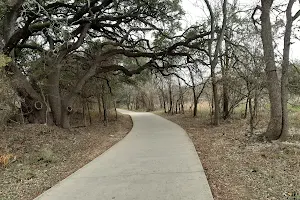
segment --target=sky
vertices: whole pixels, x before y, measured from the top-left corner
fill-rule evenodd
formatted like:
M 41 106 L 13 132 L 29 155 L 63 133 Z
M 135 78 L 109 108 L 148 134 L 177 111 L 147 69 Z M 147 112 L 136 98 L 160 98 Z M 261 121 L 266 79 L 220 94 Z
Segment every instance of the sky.
M 204 19 L 207 19 L 208 15 L 208 12 L 204 3 L 204 0 L 182 0 L 182 6 L 186 13 L 186 15 L 184 19 L 183 18 L 183 23 L 185 26 L 189 26 L 190 24 L 194 24 L 195 22 L 200 21 Z M 300 41 L 292 40 L 293 44 L 291 46 L 291 60 L 300 59 Z M 238 5 L 243 9 L 249 8 L 253 8 L 257 5 L 260 5 L 260 0 L 238 0 Z M 283 37 L 281 40 L 276 42 L 280 44 L 279 46 L 281 47 L 279 51 L 282 53 L 283 45 Z M 296 4 L 295 2 L 294 9 L 295 7 L 294 14 L 296 11 L 296 9 L 300 9 L 300 4 L 299 6 L 298 0 Z M 287 2 L 287 0 L 275 0 L 274 5 L 278 3 Z M 212 2 L 221 2 L 218 0 L 214 0 L 216 1 L 209 1 Z M 227 1 L 232 2 L 232 0 Z
M 186 21 L 191 23 L 195 22 L 199 19 L 204 19 L 208 16 L 208 12 L 205 5 L 204 0 L 182 0 L 182 5 L 187 15 L 186 16 Z M 260 2 L 256 0 L 238 0 L 238 5 L 242 8 L 243 8 L 256 5 Z M 216 1 L 210 1 L 213 2 L 218 2 L 218 0 L 214 0 Z M 228 0 L 228 2 L 232 2 L 232 0 Z

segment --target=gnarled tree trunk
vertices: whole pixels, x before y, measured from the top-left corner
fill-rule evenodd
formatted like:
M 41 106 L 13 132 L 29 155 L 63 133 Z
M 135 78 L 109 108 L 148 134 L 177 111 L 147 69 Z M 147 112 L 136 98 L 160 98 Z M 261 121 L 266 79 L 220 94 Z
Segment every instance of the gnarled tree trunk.
M 40 94 L 40 93 L 35 90 L 27 78 L 18 67 L 16 63 L 13 61 L 5 67 L 6 74 L 11 79 L 11 84 L 14 89 L 23 100 L 21 106 L 22 111 L 29 122 L 34 123 L 46 123 L 48 115 L 46 103 Z M 20 10 L 25 0 L 17 0 L 15 1 L 9 1 L 7 6 L 9 11 L 4 17 L 3 22 L 4 26 L 3 27 L 3 40 L 6 45 L 14 33 L 16 26 L 15 28 L 16 21 L 19 15 Z M 14 61 L 14 55 L 13 50 L 9 51 L 4 51 L 4 54 L 11 57 Z M 51 119 L 48 118 L 48 122 L 51 123 Z

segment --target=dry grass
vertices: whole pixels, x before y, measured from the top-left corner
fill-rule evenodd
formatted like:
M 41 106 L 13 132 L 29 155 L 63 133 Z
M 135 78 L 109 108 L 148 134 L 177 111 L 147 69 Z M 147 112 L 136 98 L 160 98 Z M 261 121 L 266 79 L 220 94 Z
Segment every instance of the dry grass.
M 248 126 L 246 120 L 229 120 L 216 127 L 210 125 L 209 120 L 200 118 L 194 118 L 190 115 L 177 115 L 169 116 L 162 113 L 162 116 L 180 125 L 186 130 L 193 141 L 198 152 L 210 184 L 215 200 L 259 200 L 276 199 L 280 200 L 287 199 L 291 200 L 294 199 L 299 200 L 300 196 L 296 196 L 300 191 L 300 146 L 292 140 L 284 143 L 278 142 L 270 143 L 260 142 L 256 139 L 250 138 L 246 136 Z M 264 120 L 261 120 L 260 127 L 266 126 Z
M 131 120 L 129 116 L 120 115 L 118 121 L 110 121 L 107 127 L 102 124 L 97 124 L 84 128 L 77 128 L 69 131 L 54 127 L 50 127 L 42 125 L 25 125 L 14 127 L 8 127 L 4 132 L 0 133 L 0 155 L 7 155 L 11 154 L 17 157 L 14 162 L 9 162 L 11 159 L 6 160 L 5 167 L 0 167 L 0 200 L 26 200 L 32 199 L 38 195 L 75 171 L 102 153 L 124 137 L 128 133 L 132 126 Z

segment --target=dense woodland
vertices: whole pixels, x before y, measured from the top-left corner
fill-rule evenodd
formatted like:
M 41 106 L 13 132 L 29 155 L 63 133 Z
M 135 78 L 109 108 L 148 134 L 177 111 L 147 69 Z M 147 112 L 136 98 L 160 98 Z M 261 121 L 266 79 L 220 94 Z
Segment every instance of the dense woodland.
M 110 0 L 41 1 L 37 0 L 2 0 L 0 4 L 1 78 L 1 120 L 3 124 L 11 122 L 48 124 L 66 128 L 71 128 L 70 116 L 80 113 L 100 112 L 100 120 L 107 122 L 108 112 L 113 112 L 117 106 L 135 110 L 143 109 L 149 111 L 160 109 L 167 113 L 176 114 L 192 111 L 193 116 L 199 115 L 198 104 L 202 102 L 208 104 L 212 124 L 218 126 L 220 122 L 231 118 L 238 110 L 242 113 L 240 117 L 249 119 L 251 133 L 255 127 L 257 116 L 261 113 L 268 113 L 269 121 L 268 126 L 264 134 L 268 140 L 284 139 L 288 135 L 289 125 L 289 107 L 297 107 L 299 103 L 299 93 L 300 67 L 298 61 L 290 58 L 290 49 L 298 39 L 300 7 L 297 0 L 284 1 L 262 0 L 253 6 L 242 7 L 239 1 L 212 1 L 204 0 L 199 3 L 199 12 L 203 12 L 204 17 L 188 27 L 184 20 L 185 13 L 180 0 L 128 0 L 124 1 Z

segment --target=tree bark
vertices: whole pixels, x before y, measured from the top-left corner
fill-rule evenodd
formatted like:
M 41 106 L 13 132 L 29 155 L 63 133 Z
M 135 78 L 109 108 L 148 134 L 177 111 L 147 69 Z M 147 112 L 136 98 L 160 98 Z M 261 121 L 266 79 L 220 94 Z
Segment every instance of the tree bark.
M 51 65 L 51 64 L 47 66 L 49 66 L 49 70 L 53 70 L 48 74 L 47 85 L 47 89 L 49 104 L 53 116 L 54 122 L 57 126 L 60 126 L 62 121 L 62 106 L 61 102 L 62 100 L 61 98 L 59 85 L 60 81 L 60 69 L 61 67 L 57 64 Z
M 101 106 L 102 108 L 101 103 L 101 99 L 100 95 L 97 95 L 98 108 L 99 116 L 99 120 L 102 121 L 102 111 Z M 129 107 L 128 105 L 128 109 L 129 111 Z
M 179 111 L 180 113 L 184 114 L 184 95 L 182 89 L 181 82 L 180 84 L 180 79 L 178 78 L 179 95 Z
M 85 127 L 87 126 L 86 117 L 86 107 L 85 100 L 86 99 L 82 98 L 82 112 L 83 116 L 82 114 L 83 118 L 83 122 Z
M 163 96 L 163 101 L 164 113 L 167 113 L 167 109 L 165 96 Z
M 88 113 L 89 119 L 89 123 L 91 126 L 92 122 L 92 118 L 90 108 L 89 103 L 90 102 L 86 101 L 86 105 Z
M 118 120 L 118 118 L 117 105 L 116 100 L 114 100 L 114 107 L 115 115 L 115 119 Z
M 102 93 L 101 97 L 103 109 L 103 121 L 105 126 L 106 126 L 108 122 L 107 103 L 107 98 L 105 92 L 105 87 L 103 83 L 102 86 Z
M 193 117 L 196 117 L 197 115 L 197 108 L 198 102 L 194 96 L 193 107 Z
M 47 106 L 43 100 L 42 96 L 34 89 L 25 75 L 21 71 L 18 67 L 16 63 L 13 61 L 5 67 L 6 74 L 10 78 L 11 84 L 14 89 L 20 97 L 24 100 L 21 107 L 23 113 L 30 123 L 47 123 Z M 17 0 L 15 1 L 9 1 L 7 5 L 9 12 L 7 12 L 3 19 L 3 39 L 5 44 L 7 44 L 14 33 L 16 28 L 16 21 L 19 15 L 21 7 L 25 0 Z M 13 51 L 4 52 L 7 56 L 11 56 L 14 61 L 14 55 Z M 37 109 L 35 105 L 37 102 L 41 104 L 42 107 Z M 51 124 L 51 120 L 49 118 L 48 122 Z
M 253 135 L 254 127 L 254 115 L 252 103 L 252 98 L 249 98 L 249 106 L 250 118 L 250 122 L 249 120 L 250 124 L 250 131 L 251 135 Z
M 166 104 L 167 99 L 166 101 L 166 95 L 165 95 L 163 82 L 162 81 L 164 80 L 161 80 L 162 85 L 161 88 L 159 87 L 160 92 L 161 90 L 162 101 L 164 112 L 165 113 L 167 113 L 167 104 L 166 106 L 167 102 Z
M 249 91 L 248 94 L 245 106 L 244 114 L 243 118 L 246 119 L 247 117 L 248 111 L 248 107 L 250 96 Z
M 170 79 L 168 84 L 169 94 L 169 105 L 170 105 L 168 113 L 171 114 L 173 114 L 173 104 L 172 89 L 172 83 Z
M 70 120 L 70 116 L 72 111 L 72 107 L 68 107 L 66 104 L 62 103 L 61 112 L 61 127 L 64 128 L 68 129 L 71 128 Z
M 288 134 L 289 125 L 288 120 L 288 110 L 287 106 L 288 100 L 288 80 L 289 68 L 290 62 L 289 64 L 290 50 L 290 44 L 291 44 L 290 40 L 292 32 L 292 26 L 293 22 L 292 11 L 293 4 L 295 3 L 295 0 L 290 0 L 286 11 L 286 22 L 284 38 L 283 61 L 282 64 L 281 89 L 281 93 L 282 113 L 282 121 L 281 140 L 285 140 Z
M 229 54 L 228 46 L 228 42 L 225 42 L 225 57 L 224 64 L 221 65 L 222 69 L 222 78 L 223 100 L 223 119 L 226 120 L 229 116 L 230 115 L 229 110 L 229 102 L 228 85 L 228 77 L 229 61 L 229 57 L 228 52 Z
M 212 84 L 213 101 L 214 105 L 213 104 L 214 112 L 214 119 L 213 124 L 215 125 L 219 125 L 220 113 L 220 107 L 219 103 L 218 88 L 216 78 L 215 72 L 214 71 L 215 69 L 213 68 L 211 72 Z
M 208 45 L 208 49 L 209 57 L 211 68 L 211 76 L 213 97 L 213 101 L 214 105 L 213 104 L 214 112 L 214 119 L 213 124 L 215 125 L 219 125 L 220 113 L 219 99 L 218 92 L 218 88 L 216 74 L 215 70 L 218 63 L 218 60 L 220 48 L 223 40 L 226 26 L 227 22 L 227 0 L 224 0 L 223 3 L 222 7 L 223 17 L 222 27 L 221 31 L 217 37 L 217 41 L 214 49 L 214 53 L 212 55 L 212 45 L 215 39 L 215 31 L 216 27 L 215 19 L 215 15 L 208 0 L 205 0 L 205 3 L 208 9 L 210 14 L 211 32 L 211 36 Z
M 188 67 L 189 72 L 192 85 L 193 101 L 193 117 L 196 117 L 197 115 L 197 111 L 198 101 L 196 93 L 196 88 L 194 76 L 191 68 Z
M 275 140 L 280 138 L 282 127 L 282 111 L 281 96 L 280 85 L 277 73 L 277 69 L 275 63 L 274 51 L 273 42 L 272 30 L 270 18 L 270 11 L 273 1 L 274 0 L 261 0 L 261 8 L 262 12 L 261 17 L 261 25 L 262 27 L 261 32 L 261 36 L 263 45 L 265 66 L 266 64 L 265 70 L 267 77 L 267 90 L 268 88 L 271 109 L 270 118 L 269 122 L 268 127 L 265 133 L 266 138 L 270 140 Z

